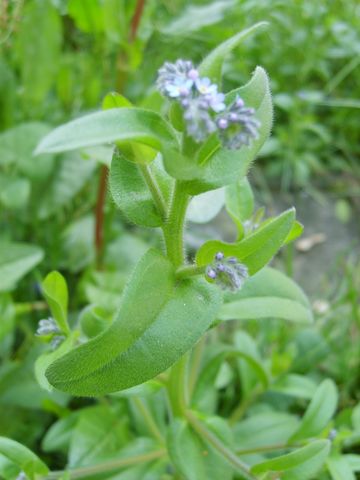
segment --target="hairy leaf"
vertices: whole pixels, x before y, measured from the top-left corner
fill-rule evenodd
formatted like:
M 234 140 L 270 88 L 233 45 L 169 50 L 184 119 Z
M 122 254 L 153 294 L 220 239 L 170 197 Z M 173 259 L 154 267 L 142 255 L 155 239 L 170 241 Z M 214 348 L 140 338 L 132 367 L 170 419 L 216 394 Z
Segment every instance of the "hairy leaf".
M 220 305 L 221 296 L 218 290 L 201 280 L 189 280 L 176 283 L 172 264 L 157 251 L 151 249 L 140 261 L 123 294 L 120 309 L 112 325 L 103 333 L 57 360 L 48 369 L 46 374 L 50 383 L 57 388 L 72 394 L 94 396 L 121 390 L 134 386 L 152 378 L 166 369 L 191 348 L 212 322 Z

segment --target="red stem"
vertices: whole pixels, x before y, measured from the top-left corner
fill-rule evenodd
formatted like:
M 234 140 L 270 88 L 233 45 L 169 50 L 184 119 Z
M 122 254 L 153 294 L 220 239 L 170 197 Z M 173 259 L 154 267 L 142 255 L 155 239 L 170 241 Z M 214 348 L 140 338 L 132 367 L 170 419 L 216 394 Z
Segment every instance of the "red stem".
M 97 267 L 101 268 L 104 239 L 104 207 L 106 196 L 106 191 L 108 171 L 108 166 L 102 165 L 100 173 L 98 190 L 95 213 L 95 236 L 96 260 Z M 138 0 L 135 9 L 130 25 L 129 42 L 135 41 L 145 4 L 146 0 Z

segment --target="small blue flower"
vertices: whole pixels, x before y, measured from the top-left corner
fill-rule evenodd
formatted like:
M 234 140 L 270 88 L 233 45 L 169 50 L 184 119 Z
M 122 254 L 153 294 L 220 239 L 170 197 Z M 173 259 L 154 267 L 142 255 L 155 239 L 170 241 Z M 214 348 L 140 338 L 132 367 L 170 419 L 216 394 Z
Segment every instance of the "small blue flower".
M 226 106 L 224 102 L 226 96 L 222 93 L 216 93 L 218 92 L 208 96 L 208 102 L 210 107 L 214 112 L 218 113 L 224 110 L 225 110 Z
M 203 77 L 205 78 L 199 78 L 195 81 L 195 85 L 199 93 L 203 95 L 213 95 L 217 93 L 217 88 L 218 88 L 216 84 L 212 84 L 210 79 L 207 77 Z
M 207 99 L 200 96 L 187 99 L 181 104 L 184 108 L 184 118 L 186 126 L 187 134 L 193 138 L 197 142 L 203 141 L 212 133 L 216 130 L 216 124 L 210 113 Z
M 60 330 L 54 319 L 51 317 L 47 318 L 49 319 L 43 319 L 39 321 L 38 326 L 36 333 L 37 336 L 43 336 L 52 335 L 60 332 Z
M 236 257 L 225 257 L 223 252 L 218 252 L 214 258 L 214 262 L 207 266 L 205 274 L 208 279 L 218 285 L 224 290 L 228 290 L 234 292 L 241 288 L 248 277 L 248 270 L 246 266 L 238 261 Z
M 192 62 L 179 59 L 175 63 L 165 62 L 163 66 L 158 70 L 157 87 L 163 95 L 172 98 L 176 98 L 188 90 L 190 94 L 190 90 L 198 76 L 197 71 L 194 67 Z
M 238 96 L 233 103 L 224 111 L 217 116 L 216 122 L 219 132 L 219 136 L 222 143 L 227 149 L 238 149 L 245 145 L 249 146 L 252 139 L 258 138 L 258 130 L 260 126 L 260 122 L 255 117 L 255 109 L 245 107 L 244 101 Z

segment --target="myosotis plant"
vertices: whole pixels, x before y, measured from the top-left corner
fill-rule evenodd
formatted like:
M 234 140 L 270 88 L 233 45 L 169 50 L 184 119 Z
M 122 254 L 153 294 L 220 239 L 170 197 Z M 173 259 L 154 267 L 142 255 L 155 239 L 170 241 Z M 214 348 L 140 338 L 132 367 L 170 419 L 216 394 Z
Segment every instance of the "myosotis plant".
M 247 463 L 232 449 L 230 427 L 219 417 L 208 418 L 195 407 L 202 402 L 194 396 L 207 331 L 220 322 L 232 319 L 271 317 L 271 310 L 282 318 L 310 322 L 311 315 L 306 298 L 293 282 L 277 272 L 264 268 L 282 246 L 301 234 L 302 226 L 296 222 L 294 208 L 262 222 L 259 212 L 253 213 L 253 197 L 246 175 L 259 150 L 269 136 L 272 122 L 272 105 L 267 74 L 258 66 L 247 84 L 227 93 L 221 91 L 221 71 L 224 58 L 252 31 L 263 25 L 259 24 L 221 44 L 197 67 L 189 59 L 166 63 L 159 69 L 156 84 L 164 100 L 162 115 L 155 111 L 135 107 L 121 95 L 111 94 L 104 101 L 104 111 L 90 114 L 57 128 L 43 139 L 37 149 L 39 153 L 82 149 L 109 143 L 114 146 L 109 182 L 112 198 L 130 222 L 140 226 L 162 229 L 164 249 L 152 248 L 141 258 L 123 290 L 119 309 L 114 313 L 110 322 L 91 306 L 73 326 L 68 323 L 68 290 L 64 278 L 57 272 L 50 273 L 43 282 L 43 292 L 53 316 L 40 321 L 36 336 L 51 344 L 49 352 L 41 355 L 36 364 L 36 376 L 43 389 L 55 389 L 77 396 L 96 397 L 121 392 L 134 396 L 132 388 L 156 379 L 157 385 L 166 390 L 168 401 L 168 420 L 166 438 L 139 397 L 137 403 L 159 447 L 140 455 L 69 472 L 69 478 L 85 477 L 170 456 L 171 466 L 161 467 L 176 478 L 195 480 L 238 478 L 248 479 L 265 478 L 265 474 L 297 467 L 300 457 L 307 465 L 305 480 L 320 468 L 329 450 L 329 440 L 319 440 L 274 460 Z M 237 227 L 238 233 L 235 243 L 213 240 L 205 242 L 193 256 L 184 246 L 184 230 L 188 205 L 202 195 L 207 195 L 210 203 L 213 190 L 225 190 L 226 208 Z M 246 346 L 222 346 L 213 358 L 217 363 L 228 357 L 243 357 L 257 372 L 264 389 L 270 384 L 269 374 L 260 362 L 248 336 L 239 334 Z M 64 472 L 47 474 L 47 466 L 11 441 L 10 447 L 32 458 L 31 468 L 23 461 L 23 471 L 31 478 L 60 478 Z M 300 424 L 289 438 L 299 443 L 305 436 L 306 426 Z M 317 395 L 337 398 L 332 385 L 325 385 Z M 234 424 L 241 417 L 244 406 L 240 405 L 230 416 L 229 425 Z M 313 427 L 309 436 L 319 433 Z M 296 301 L 297 312 L 290 308 Z M 284 476 L 289 480 L 300 476 Z M 333 400 L 331 413 L 337 403 Z M 323 429 L 328 418 L 321 423 Z

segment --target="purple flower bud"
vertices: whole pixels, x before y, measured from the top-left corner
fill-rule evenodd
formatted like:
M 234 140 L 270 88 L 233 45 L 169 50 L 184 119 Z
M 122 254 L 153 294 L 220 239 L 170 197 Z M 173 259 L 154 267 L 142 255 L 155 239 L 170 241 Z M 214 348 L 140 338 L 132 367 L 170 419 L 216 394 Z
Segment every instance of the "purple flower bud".
M 243 99 L 242 99 L 239 97 L 238 96 L 235 102 L 235 106 L 238 108 L 242 108 L 244 107 L 244 103 Z
M 229 118 L 230 122 L 237 122 L 239 118 L 237 114 L 232 112 L 229 114 Z
M 224 259 L 224 253 L 222 252 L 218 252 L 217 254 L 216 252 L 215 259 L 215 260 L 220 261 Z
M 193 81 L 197 80 L 199 76 L 199 72 L 196 69 L 192 68 L 188 73 L 187 75 L 189 79 L 193 80 Z
M 222 129 L 222 130 L 227 128 L 228 126 L 228 121 L 224 118 L 222 118 L 218 120 L 217 124 L 220 129 Z
M 215 279 L 217 276 L 216 272 L 213 268 L 209 267 L 208 267 L 206 271 L 206 275 L 211 279 Z

